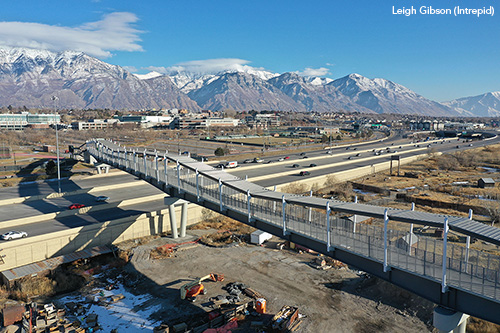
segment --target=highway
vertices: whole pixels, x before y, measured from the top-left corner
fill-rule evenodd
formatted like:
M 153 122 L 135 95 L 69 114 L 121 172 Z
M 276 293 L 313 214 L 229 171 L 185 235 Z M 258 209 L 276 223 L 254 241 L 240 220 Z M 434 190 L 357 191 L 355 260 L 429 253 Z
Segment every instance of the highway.
M 446 153 L 451 153 L 493 144 L 500 143 L 500 136 L 489 140 L 466 142 L 457 139 L 433 140 L 426 142 L 418 142 L 412 143 L 407 139 L 396 138 L 385 141 L 362 144 L 354 146 L 343 146 L 332 149 L 330 154 L 325 150 L 310 152 L 304 155 L 297 154 L 277 156 L 260 163 L 243 164 L 244 161 L 238 161 L 240 166 L 233 169 L 226 169 L 225 171 L 243 179 L 247 176 L 249 180 L 259 185 L 266 187 L 283 184 L 303 179 L 305 177 L 314 177 L 388 161 L 390 161 L 392 155 L 398 155 L 402 158 L 415 155 L 439 152 Z M 299 176 L 300 171 L 310 171 L 310 176 Z M 282 162 L 278 160 L 286 157 L 290 157 Z M 292 167 L 297 163 L 300 167 Z M 267 175 L 274 175 L 274 177 L 267 177 Z M 317 166 L 310 167 L 311 163 Z M 268 163 L 270 159 L 272 163 Z

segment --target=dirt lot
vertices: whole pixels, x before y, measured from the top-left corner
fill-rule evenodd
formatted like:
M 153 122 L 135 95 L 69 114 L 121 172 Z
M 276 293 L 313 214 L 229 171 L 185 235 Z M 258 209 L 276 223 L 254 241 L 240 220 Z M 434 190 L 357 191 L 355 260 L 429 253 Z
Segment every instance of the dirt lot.
M 300 313 L 306 316 L 298 331 L 303 332 L 371 332 L 375 331 L 394 332 L 423 332 L 431 330 L 432 304 L 403 290 L 376 279 L 368 277 L 354 269 L 347 268 L 323 270 L 314 269 L 309 264 L 316 256 L 312 254 L 300 253 L 289 249 L 277 250 L 276 245 L 279 240 L 274 238 L 263 247 L 241 242 L 229 247 L 211 247 L 200 244 L 187 244 L 172 255 L 163 259 L 152 259 L 150 253 L 158 246 L 172 241 L 172 238 L 161 238 L 131 249 L 132 257 L 130 262 L 124 269 L 129 273 L 141 278 L 136 291 L 150 293 L 156 298 L 162 300 L 162 309 L 154 315 L 156 320 L 174 321 L 187 315 L 211 310 L 204 306 L 210 297 L 227 293 L 221 288 L 230 282 L 241 282 L 262 294 L 267 300 L 268 312 L 275 314 L 284 305 L 298 306 Z M 211 272 L 222 273 L 227 279 L 223 282 L 206 282 L 207 295 L 200 296 L 194 304 L 179 298 L 179 289 L 184 283 Z M 191 240 L 197 239 L 203 234 L 215 230 L 189 230 Z M 123 243 L 122 248 L 127 249 L 127 245 Z

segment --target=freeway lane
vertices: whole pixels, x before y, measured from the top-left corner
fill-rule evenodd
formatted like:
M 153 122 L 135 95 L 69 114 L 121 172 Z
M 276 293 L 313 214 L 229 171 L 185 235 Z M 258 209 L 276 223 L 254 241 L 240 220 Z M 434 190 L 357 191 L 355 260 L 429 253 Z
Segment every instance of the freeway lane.
M 90 188 L 98 186 L 117 184 L 125 182 L 133 181 L 136 177 L 127 173 L 122 172 L 118 172 L 103 176 L 78 178 L 61 180 L 61 186 L 62 192 L 68 192 L 86 188 Z M 57 192 L 57 180 L 46 182 L 22 184 L 18 186 L 0 189 L 0 200 L 11 199 L 11 198 L 20 197 L 40 195 L 46 195 Z
M 80 203 L 86 206 L 95 206 L 116 203 L 132 198 L 143 197 L 158 194 L 164 194 L 160 190 L 140 180 L 132 180 L 140 184 L 111 190 L 104 190 L 89 194 L 89 193 L 73 195 L 58 198 L 30 201 L 20 204 L 15 204 L 0 206 L 0 222 L 16 219 L 34 216 L 68 210 L 68 206 L 73 203 Z M 100 195 L 109 196 L 109 203 L 101 202 L 96 202 L 95 198 Z
M 149 212 L 162 210 L 167 208 L 163 200 L 149 201 L 151 202 L 137 204 L 119 208 L 113 207 L 109 203 L 110 209 L 102 210 L 90 213 L 70 216 L 25 225 L 22 227 L 23 231 L 27 231 L 29 236 L 33 236 L 45 234 L 78 227 L 91 225 L 95 223 L 124 218 Z M 11 228 L 0 229 L 0 235 L 11 230 Z
M 411 144 L 406 139 L 404 144 L 399 140 L 392 145 L 383 145 L 376 143 L 368 145 L 355 151 L 351 150 L 336 150 L 334 154 L 325 157 L 325 152 L 314 154 L 316 155 L 306 155 L 311 157 L 307 159 L 301 159 L 302 156 L 291 156 L 290 160 L 276 163 L 256 166 L 233 169 L 227 171 L 243 179 L 246 175 L 251 179 L 256 177 L 255 183 L 267 187 L 292 182 L 304 178 L 298 175 L 300 171 L 305 170 L 310 171 L 312 175 L 304 177 L 318 176 L 378 163 L 391 160 L 386 148 L 390 148 L 390 155 L 400 155 L 402 158 L 419 154 L 424 154 L 428 152 L 454 152 L 478 147 L 493 144 L 500 142 L 500 137 L 488 140 L 475 141 L 472 143 L 464 143 L 463 140 L 451 139 L 446 139 L 444 144 L 439 141 L 435 143 L 422 142 Z M 381 149 L 386 152 L 379 156 L 374 156 L 373 149 L 379 150 Z M 272 175 L 274 173 L 276 177 L 264 179 L 256 178 L 265 175 Z M 300 168 L 291 168 L 292 164 L 299 164 Z M 292 172 L 292 175 L 279 175 L 285 172 Z M 316 164 L 317 168 L 308 166 L 312 163 Z M 346 163 L 350 156 L 352 162 Z M 330 168 L 326 166 L 333 164 Z M 394 153 L 395 148 L 398 152 Z M 337 165 L 341 163 L 344 165 Z

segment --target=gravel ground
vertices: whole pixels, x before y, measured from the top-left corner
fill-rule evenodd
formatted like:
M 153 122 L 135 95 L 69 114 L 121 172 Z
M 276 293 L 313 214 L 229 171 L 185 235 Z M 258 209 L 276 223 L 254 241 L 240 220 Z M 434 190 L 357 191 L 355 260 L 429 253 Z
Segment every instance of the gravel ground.
M 174 241 L 170 238 L 160 238 L 133 248 L 131 261 L 124 268 L 127 273 L 138 278 L 132 285 L 136 293 L 149 293 L 158 299 L 162 299 L 161 310 L 153 315 L 155 320 L 171 321 L 211 309 L 204 305 L 210 297 L 227 293 L 221 288 L 230 282 L 242 282 L 266 297 L 268 313 L 276 313 L 284 305 L 298 306 L 300 313 L 306 316 L 298 331 L 305 332 L 423 332 L 433 331 L 431 324 L 433 304 L 404 290 L 350 268 L 318 270 L 308 265 L 316 256 L 306 253 L 298 253 L 290 249 L 277 250 L 275 245 L 279 239 L 274 238 L 264 246 L 241 243 L 237 246 L 218 248 L 194 244 L 186 244 L 171 257 L 162 259 L 150 259 L 150 251 L 156 247 Z M 179 288 L 187 282 L 213 272 L 225 274 L 225 282 L 204 282 L 208 295 L 199 296 L 195 304 L 179 298 Z M 191 230 L 190 241 L 207 231 Z

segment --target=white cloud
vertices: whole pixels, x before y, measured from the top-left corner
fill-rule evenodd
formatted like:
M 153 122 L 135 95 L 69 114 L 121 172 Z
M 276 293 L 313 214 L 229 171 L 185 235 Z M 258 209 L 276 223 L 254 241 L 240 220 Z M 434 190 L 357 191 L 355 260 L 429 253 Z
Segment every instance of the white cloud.
M 301 71 L 296 71 L 297 74 L 305 76 L 323 76 L 331 73 L 329 69 L 324 67 L 316 68 L 317 69 L 308 67 Z
M 104 16 L 102 20 L 86 23 L 77 27 L 68 27 L 26 22 L 0 22 L 0 45 L 14 47 L 22 47 L 46 49 L 57 52 L 67 50 L 81 51 L 93 56 L 100 57 L 109 57 L 112 55 L 111 51 L 143 51 L 142 46 L 137 43 L 141 41 L 139 37 L 140 31 L 133 27 L 133 24 L 139 20 L 135 14 L 126 12 L 115 12 Z
M 200 74 L 215 74 L 220 72 L 229 70 L 238 71 L 243 71 L 245 72 L 255 70 L 265 70 L 261 68 L 249 66 L 250 61 L 236 58 L 221 58 L 217 59 L 197 60 L 192 61 L 182 62 L 169 67 L 159 67 L 151 66 L 144 69 L 158 72 L 164 74 L 169 74 L 177 72 L 183 72 L 183 71 Z
M 131 73 L 135 73 L 139 70 L 134 66 L 120 66 L 129 72 Z

